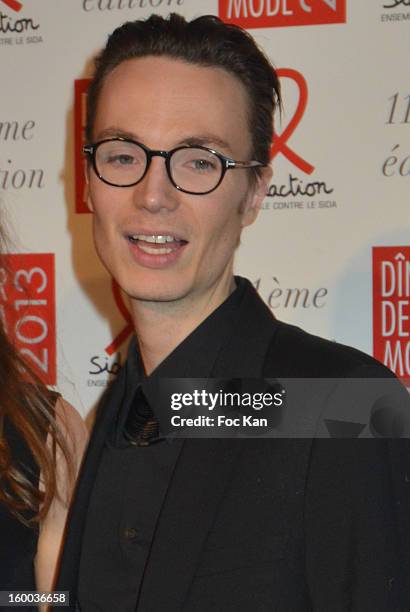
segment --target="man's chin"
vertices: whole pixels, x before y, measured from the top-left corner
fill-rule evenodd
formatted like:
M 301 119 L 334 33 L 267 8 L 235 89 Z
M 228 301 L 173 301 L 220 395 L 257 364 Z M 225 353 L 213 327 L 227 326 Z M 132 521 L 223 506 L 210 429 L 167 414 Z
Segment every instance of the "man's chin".
M 128 291 L 125 291 L 131 301 L 136 302 L 159 303 L 176 303 L 184 300 L 188 296 L 189 291 L 173 286 L 169 287 L 145 288 L 134 288 Z

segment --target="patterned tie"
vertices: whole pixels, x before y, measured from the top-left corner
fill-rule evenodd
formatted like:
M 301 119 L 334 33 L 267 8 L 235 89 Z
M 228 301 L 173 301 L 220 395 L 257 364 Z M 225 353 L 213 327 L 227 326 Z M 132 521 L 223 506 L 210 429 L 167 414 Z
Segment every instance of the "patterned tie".
M 126 421 L 124 427 L 124 438 L 132 445 L 141 447 L 149 445 L 160 440 L 159 433 L 159 423 L 154 414 L 142 390 L 140 385 L 136 392 Z

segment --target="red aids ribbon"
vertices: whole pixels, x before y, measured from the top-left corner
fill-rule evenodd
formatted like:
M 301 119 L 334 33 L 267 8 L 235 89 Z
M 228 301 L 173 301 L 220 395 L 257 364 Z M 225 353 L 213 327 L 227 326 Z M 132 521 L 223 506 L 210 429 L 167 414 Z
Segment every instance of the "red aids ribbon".
M 17 12 L 21 10 L 23 6 L 21 3 L 16 0 L 2 0 L 2 2 L 8 6 L 8 7 Z
M 300 122 L 305 112 L 308 96 L 308 89 L 306 81 L 302 74 L 295 70 L 288 68 L 282 68 L 277 70 L 277 74 L 279 78 L 288 78 L 292 80 L 297 84 L 299 92 L 299 98 L 296 110 L 289 123 L 280 135 L 274 132 L 273 143 L 271 149 L 271 159 L 273 160 L 278 153 L 282 153 L 289 161 L 305 173 L 310 174 L 314 171 L 314 167 L 301 157 L 286 144 Z
M 114 339 L 105 349 L 105 351 L 109 356 L 113 355 L 133 332 L 134 328 L 130 313 L 123 300 L 120 287 L 115 280 L 112 280 L 112 290 L 115 302 L 120 312 L 127 323 L 126 325 Z

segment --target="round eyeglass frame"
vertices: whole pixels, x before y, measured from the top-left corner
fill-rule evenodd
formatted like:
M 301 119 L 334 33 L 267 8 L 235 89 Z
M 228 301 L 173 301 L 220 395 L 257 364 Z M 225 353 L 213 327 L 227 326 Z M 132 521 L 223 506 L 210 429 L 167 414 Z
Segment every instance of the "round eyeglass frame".
M 165 158 L 165 164 L 168 177 L 173 186 L 178 190 L 185 193 L 193 195 L 206 195 L 217 189 L 221 183 L 228 169 L 243 169 L 261 167 L 265 167 L 265 164 L 256 160 L 244 161 L 234 160 L 226 156 L 211 148 L 200 145 L 182 145 L 174 148 L 168 151 L 162 150 L 154 150 L 139 142 L 129 138 L 117 137 L 100 140 L 94 143 L 85 144 L 82 149 L 84 154 L 91 160 L 94 172 L 101 181 L 111 186 L 121 188 L 125 188 L 134 186 L 141 182 L 145 177 L 148 172 L 153 156 L 159 156 Z M 198 149 L 203 150 L 216 156 L 221 163 L 221 175 L 219 180 L 213 188 L 203 192 L 195 192 L 183 189 L 173 180 L 171 169 L 171 158 L 177 151 L 186 149 Z M 107 180 L 102 176 L 98 170 L 96 160 L 96 152 L 101 145 L 107 142 L 118 142 L 130 143 L 138 146 L 146 153 L 146 166 L 142 175 L 138 180 L 126 185 L 118 185 Z

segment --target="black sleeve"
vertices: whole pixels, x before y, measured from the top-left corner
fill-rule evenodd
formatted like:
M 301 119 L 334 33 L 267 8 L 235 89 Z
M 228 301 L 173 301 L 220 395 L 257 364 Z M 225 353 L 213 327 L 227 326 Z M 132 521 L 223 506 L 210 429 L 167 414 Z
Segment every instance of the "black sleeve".
M 316 439 L 313 443 L 307 484 L 305 513 L 306 553 L 306 572 L 312 607 L 315 612 L 408 612 L 410 608 L 410 582 L 409 559 L 410 535 L 410 439 Z

